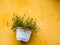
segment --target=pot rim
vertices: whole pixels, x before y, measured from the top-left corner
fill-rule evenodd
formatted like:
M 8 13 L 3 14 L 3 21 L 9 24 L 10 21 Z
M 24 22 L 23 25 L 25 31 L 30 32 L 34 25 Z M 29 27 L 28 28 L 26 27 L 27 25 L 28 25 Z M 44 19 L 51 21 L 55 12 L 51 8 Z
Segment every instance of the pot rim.
M 20 27 L 16 27 L 16 29 L 20 29 L 32 31 L 32 29 L 26 28 L 27 29 Z

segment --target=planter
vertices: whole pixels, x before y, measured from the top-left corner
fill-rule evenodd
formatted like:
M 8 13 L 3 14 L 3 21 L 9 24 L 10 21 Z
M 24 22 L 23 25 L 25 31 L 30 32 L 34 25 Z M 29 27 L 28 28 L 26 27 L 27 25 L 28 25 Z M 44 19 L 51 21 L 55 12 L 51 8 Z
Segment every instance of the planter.
M 32 31 L 28 29 L 25 30 L 20 27 L 19 26 L 16 30 L 16 39 L 20 41 L 28 42 L 30 38 Z

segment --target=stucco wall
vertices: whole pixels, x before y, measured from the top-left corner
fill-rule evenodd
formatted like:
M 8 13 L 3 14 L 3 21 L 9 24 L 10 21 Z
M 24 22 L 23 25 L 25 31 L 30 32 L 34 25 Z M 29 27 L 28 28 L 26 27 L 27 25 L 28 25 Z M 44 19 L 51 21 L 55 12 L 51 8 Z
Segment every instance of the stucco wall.
M 60 1 L 54 0 L 0 0 L 0 45 L 60 45 Z M 31 16 L 29 17 L 37 18 L 38 24 L 42 25 L 40 26 L 41 30 L 38 31 L 40 32 L 34 33 L 33 33 L 29 42 L 27 43 L 21 42 L 16 40 L 15 35 L 15 31 L 12 31 L 10 28 L 12 27 L 8 26 L 7 27 L 7 23 L 8 21 L 11 26 L 11 19 L 14 13 L 19 15 L 23 15 L 25 12 L 27 16 L 25 17 Z

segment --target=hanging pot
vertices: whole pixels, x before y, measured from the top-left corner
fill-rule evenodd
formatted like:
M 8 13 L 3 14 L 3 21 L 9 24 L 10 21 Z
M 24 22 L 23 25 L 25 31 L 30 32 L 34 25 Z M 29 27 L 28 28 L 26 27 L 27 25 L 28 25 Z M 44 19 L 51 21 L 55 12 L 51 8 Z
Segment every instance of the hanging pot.
M 16 30 L 16 39 L 20 41 L 28 42 L 30 38 L 32 31 L 29 29 L 22 29 L 21 27 L 17 27 Z

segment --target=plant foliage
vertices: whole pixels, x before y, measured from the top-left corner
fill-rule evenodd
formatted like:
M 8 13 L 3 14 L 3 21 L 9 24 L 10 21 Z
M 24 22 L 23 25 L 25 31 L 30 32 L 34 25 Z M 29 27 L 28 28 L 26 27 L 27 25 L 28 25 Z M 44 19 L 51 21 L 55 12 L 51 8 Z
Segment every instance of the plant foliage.
M 12 17 L 13 24 L 12 25 L 12 29 L 19 27 L 21 27 L 26 29 L 27 28 L 32 30 L 36 30 L 37 28 L 36 20 L 33 20 L 35 19 L 28 17 L 27 19 L 23 19 L 25 18 L 25 15 L 21 17 L 22 16 L 16 16 L 14 15 L 13 19 Z

